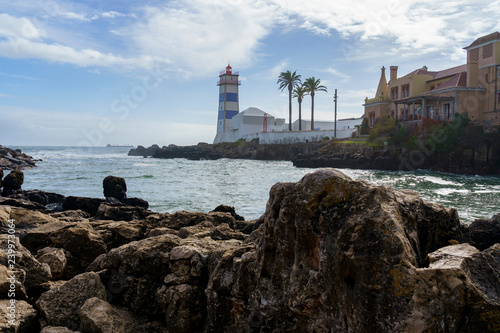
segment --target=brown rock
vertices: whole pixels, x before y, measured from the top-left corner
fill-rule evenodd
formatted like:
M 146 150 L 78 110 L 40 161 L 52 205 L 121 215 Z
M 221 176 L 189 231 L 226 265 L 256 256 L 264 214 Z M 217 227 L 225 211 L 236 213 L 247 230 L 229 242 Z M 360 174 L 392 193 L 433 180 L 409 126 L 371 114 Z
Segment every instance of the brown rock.
M 37 318 L 37 311 L 28 303 L 26 301 L 18 300 L 13 303 L 13 301 L 8 299 L 2 299 L 0 302 L 0 318 L 3 318 L 0 322 L 0 332 L 11 333 L 40 332 L 40 325 Z
M 55 279 L 62 277 L 62 276 L 67 264 L 67 260 L 66 255 L 64 250 L 59 248 L 46 247 L 38 251 L 38 256 L 37 260 L 41 263 L 45 263 L 50 267 L 52 278 Z
M 15 271 L 18 271 L 19 276 L 24 276 L 24 281 L 22 281 L 26 290 L 30 288 L 38 286 L 43 283 L 48 281 L 51 277 L 50 268 L 45 264 L 43 264 L 34 258 L 30 251 L 20 244 L 17 237 L 14 244 L 15 252 Z M 6 251 L 0 251 L 0 263 L 8 268 L 8 270 L 11 270 L 12 258 L 8 257 L 9 253 Z M 7 234 L 2 234 L 0 237 L 0 249 L 8 249 L 9 240 Z
M 143 331 L 136 323 L 130 313 L 124 310 L 116 308 L 105 301 L 99 298 L 94 297 L 87 300 L 80 310 L 80 315 L 81 329 L 82 333 L 106 333 L 110 332 L 117 333 L 133 333 Z
M 41 295 L 36 304 L 40 311 L 47 321 L 49 325 L 56 326 L 65 326 L 71 329 L 78 329 L 80 322 L 80 309 L 88 299 L 95 297 L 106 300 L 106 291 L 98 275 L 92 272 L 88 272 L 76 276 L 61 286 L 46 292 Z

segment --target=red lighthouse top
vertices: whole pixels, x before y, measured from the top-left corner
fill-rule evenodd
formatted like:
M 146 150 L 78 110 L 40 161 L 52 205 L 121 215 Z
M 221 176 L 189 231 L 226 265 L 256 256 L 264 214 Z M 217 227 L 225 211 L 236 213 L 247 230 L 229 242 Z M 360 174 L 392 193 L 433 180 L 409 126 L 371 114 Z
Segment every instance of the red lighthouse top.
M 226 74 L 232 74 L 232 69 L 230 65 L 228 63 L 228 66 L 226 68 Z

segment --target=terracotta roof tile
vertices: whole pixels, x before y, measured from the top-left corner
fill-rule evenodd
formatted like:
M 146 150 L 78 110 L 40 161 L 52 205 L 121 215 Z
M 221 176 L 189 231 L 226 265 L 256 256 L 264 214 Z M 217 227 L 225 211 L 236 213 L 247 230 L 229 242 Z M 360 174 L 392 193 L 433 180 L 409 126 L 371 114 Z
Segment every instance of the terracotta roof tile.
M 432 93 L 452 88 L 461 87 L 465 87 L 466 85 L 466 72 L 459 72 L 461 73 L 456 73 L 454 76 L 434 90 L 430 91 L 430 93 Z
M 437 72 L 437 73 L 432 80 L 435 80 L 443 78 L 457 74 L 457 73 L 466 72 L 467 68 L 467 65 L 465 64 L 463 65 L 462 65 L 447 69 Z
M 485 36 L 483 36 L 477 39 L 472 43 L 468 46 L 463 49 L 467 49 L 484 43 L 495 40 L 500 40 L 500 32 L 496 31 L 498 32 L 495 32 Z

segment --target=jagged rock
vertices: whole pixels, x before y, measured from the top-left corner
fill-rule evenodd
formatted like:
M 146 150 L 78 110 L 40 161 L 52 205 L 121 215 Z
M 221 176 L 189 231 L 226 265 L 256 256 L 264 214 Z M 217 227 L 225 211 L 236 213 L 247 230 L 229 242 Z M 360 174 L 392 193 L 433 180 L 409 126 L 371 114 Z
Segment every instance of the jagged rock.
M 51 216 L 59 220 L 59 221 L 70 222 L 89 222 L 90 214 L 81 210 L 69 210 L 67 211 L 52 213 L 49 215 Z
M 3 318 L 0 322 L 0 332 L 4 333 L 19 333 L 40 332 L 40 325 L 37 318 L 37 311 L 28 303 L 26 301 L 18 300 L 13 305 L 11 300 L 2 300 L 0 302 L 0 318 Z
M 467 234 L 470 244 L 478 248 L 479 250 L 483 250 L 497 243 L 500 243 L 500 214 L 498 214 L 489 219 L 478 219 L 472 222 L 469 226 L 467 232 Z
M 233 239 L 244 240 L 247 236 L 247 235 L 237 230 L 231 229 L 227 223 L 222 223 L 215 228 L 210 231 L 210 237 L 215 240 L 226 240 Z
M 65 198 L 65 199 L 62 205 L 63 210 L 81 210 L 86 212 L 93 216 L 96 214 L 100 205 L 106 201 L 103 199 L 93 198 L 79 197 L 69 196 Z
M 13 170 L 6 176 L 5 177 L 2 182 L 3 190 L 2 195 L 4 196 L 8 196 L 14 194 L 18 191 L 21 190 L 21 187 L 24 181 L 24 175 L 22 171 L 18 170 Z
M 129 242 L 138 240 L 143 237 L 143 225 L 142 221 L 117 221 L 99 220 L 90 223 L 94 230 L 99 233 L 101 237 L 106 244 L 107 248 L 110 249 L 118 247 Z
M 15 228 L 15 235 L 22 239 L 30 230 L 45 224 L 58 221 L 58 220 L 49 216 L 38 211 L 33 211 L 25 208 L 9 206 L 0 206 L 0 230 L 7 232 L 7 224 L 9 219 L 14 220 Z
M 23 199 L 19 199 L 10 197 L 0 197 L 0 206 L 10 206 L 28 209 L 29 210 L 35 210 L 43 212 L 49 212 L 43 205 Z
M 71 330 L 66 327 L 46 326 L 48 327 L 44 327 L 40 332 L 41 333 L 80 333 L 80 331 L 75 331 Z
M 208 320 L 206 329 L 231 330 L 245 332 L 267 328 L 270 332 L 287 331 L 348 331 L 367 332 L 404 331 L 403 325 L 411 310 L 411 300 L 416 287 L 415 269 L 424 264 L 428 253 L 448 244 L 449 240 L 459 238 L 459 224 L 456 211 L 422 201 L 415 192 L 396 192 L 391 188 L 371 185 L 364 181 L 354 180 L 335 170 L 321 170 L 307 175 L 299 183 L 278 183 L 272 187 L 261 231 L 256 251 L 242 254 L 237 251 L 221 262 L 210 275 L 212 279 L 206 292 L 208 299 Z
M 214 228 L 214 224 L 212 222 L 208 221 L 204 221 L 196 225 L 188 227 L 184 227 L 180 229 L 179 230 L 177 234 L 179 237 L 184 239 L 189 237 L 190 236 L 196 237 L 199 238 L 203 238 L 209 236 L 210 236 L 210 231 Z M 152 232 L 157 229 L 154 229 L 150 232 Z
M 125 179 L 120 177 L 111 176 L 107 176 L 103 181 L 103 193 L 106 198 L 111 197 L 115 198 L 121 201 L 126 197 L 126 193 L 127 189 Z
M 110 332 L 117 333 L 138 332 L 141 330 L 134 326 L 136 326 L 132 318 L 131 314 L 124 310 L 118 309 L 101 299 L 97 298 L 89 298 L 82 307 L 80 312 L 81 330 L 84 333 L 105 333 Z
M 145 209 L 141 207 L 135 206 L 111 205 L 107 204 L 101 204 L 95 215 L 94 219 L 103 220 L 128 221 L 143 219 L 147 217 L 150 213 Z
M 110 250 L 107 254 L 96 259 L 97 262 L 92 263 L 89 267 L 96 271 L 107 270 L 109 275 L 103 278 L 103 282 L 107 286 L 114 304 L 118 304 L 128 306 L 135 314 L 153 315 L 162 313 L 160 308 L 155 306 L 156 303 L 153 290 L 162 282 L 164 277 L 172 272 L 169 267 L 171 249 L 181 244 L 179 237 L 168 234 L 147 238 L 139 241 L 135 241 Z
M 50 268 L 51 274 L 53 279 L 58 279 L 62 276 L 67 264 L 67 260 L 65 252 L 63 249 L 50 247 L 46 247 L 38 251 L 37 256 L 37 260 L 41 263 L 47 264 Z
M 407 332 L 490 332 L 498 331 L 500 324 L 499 308 L 500 302 L 500 278 L 498 274 L 500 270 L 500 244 L 482 252 L 467 244 L 460 244 L 442 248 L 429 255 L 431 265 L 427 268 L 418 268 L 415 273 L 416 287 L 413 291 L 412 302 L 412 310 L 403 326 Z
M 150 229 L 161 227 L 165 227 L 173 229 L 178 230 L 184 227 L 188 227 L 193 226 L 208 220 L 208 221 L 213 222 L 213 217 L 209 219 L 208 214 L 197 212 L 178 211 L 172 214 L 165 213 L 163 214 L 153 214 L 147 217 L 145 221 L 149 228 Z
M 22 281 L 26 290 L 39 285 L 50 280 L 51 276 L 50 269 L 46 264 L 41 263 L 33 257 L 29 250 L 20 244 L 17 237 L 14 244 L 15 252 L 15 270 L 24 272 L 19 272 L 20 276 L 24 276 L 24 281 Z M 10 270 L 12 270 L 9 260 L 7 249 L 8 249 L 9 239 L 7 234 L 0 234 L 0 248 L 4 251 L 0 251 L 0 264 L 5 266 Z
M 88 272 L 76 276 L 61 286 L 55 289 L 46 292 L 41 295 L 36 304 L 40 311 L 47 321 L 49 325 L 56 326 L 64 326 L 73 329 L 78 329 L 80 322 L 80 310 L 87 300 L 94 297 L 105 300 L 106 298 L 106 291 L 98 275 L 93 272 Z
M 27 191 L 23 191 L 23 195 L 27 200 L 41 204 L 41 205 L 46 206 L 50 204 L 58 204 L 63 202 L 65 198 L 64 196 L 56 193 L 46 192 L 38 190 L 25 190 Z
M 101 254 L 107 252 L 107 247 L 100 235 L 87 223 L 71 223 L 58 221 L 46 224 L 38 228 L 30 230 L 22 240 L 21 243 L 35 253 L 40 249 L 46 247 L 52 247 L 64 249 L 70 254 L 67 258 L 67 266 L 64 272 L 64 277 L 69 278 L 84 271 L 89 264 L 97 257 Z
M 4 176 L 4 173 L 2 168 L 0 168 L 0 188 L 1 190 L 2 184 L 2 180 Z M 1 191 L 0 190 L 0 195 L 1 195 Z

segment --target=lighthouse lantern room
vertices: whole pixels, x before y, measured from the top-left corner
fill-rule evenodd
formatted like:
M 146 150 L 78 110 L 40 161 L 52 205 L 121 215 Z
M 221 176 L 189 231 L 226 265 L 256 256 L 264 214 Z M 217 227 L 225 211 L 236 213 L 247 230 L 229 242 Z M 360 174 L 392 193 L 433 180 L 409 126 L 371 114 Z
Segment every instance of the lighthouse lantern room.
M 223 132 L 231 128 L 231 120 L 235 115 L 239 113 L 239 102 L 238 87 L 242 82 L 238 80 L 239 74 L 238 72 L 233 72 L 231 67 L 229 64 L 224 71 L 220 72 L 218 84 L 219 88 L 219 101 L 218 114 L 217 133 Z

